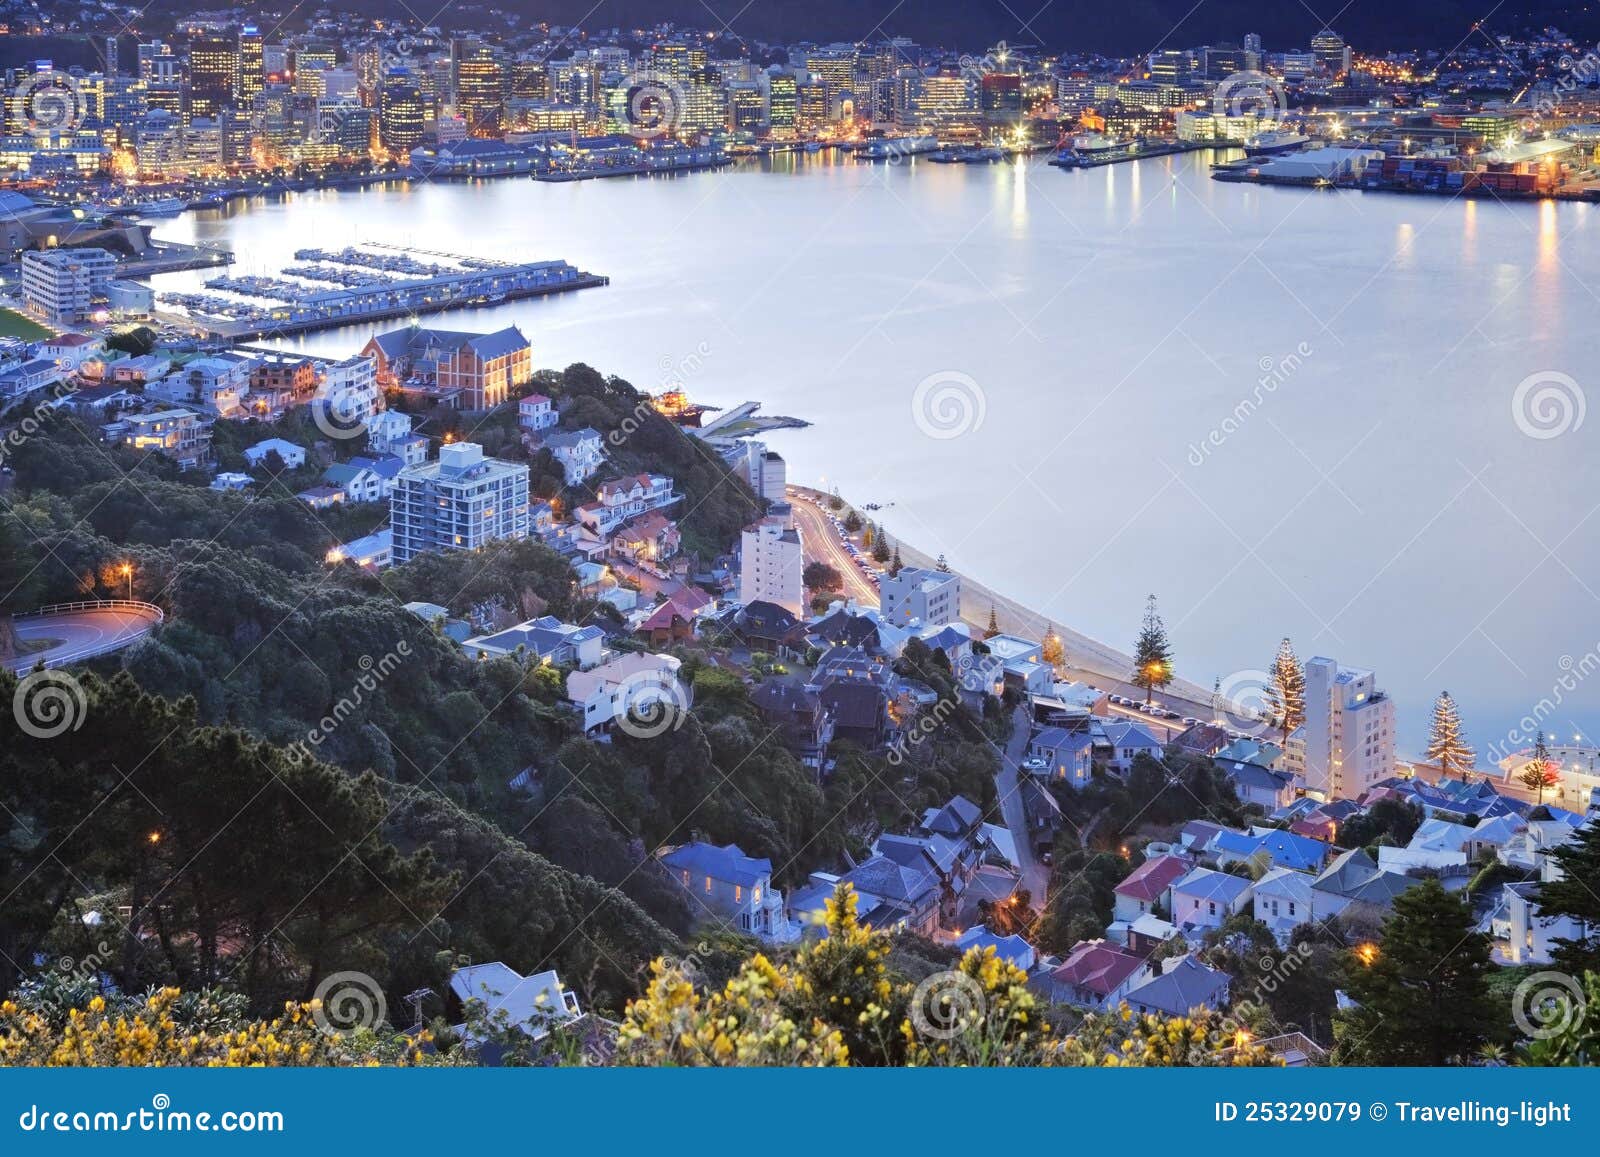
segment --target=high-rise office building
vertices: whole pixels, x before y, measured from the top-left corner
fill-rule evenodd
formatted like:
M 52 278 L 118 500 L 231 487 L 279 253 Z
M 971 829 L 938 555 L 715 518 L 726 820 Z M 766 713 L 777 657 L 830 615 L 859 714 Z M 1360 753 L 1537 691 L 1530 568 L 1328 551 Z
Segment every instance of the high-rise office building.
M 264 63 L 264 39 L 255 25 L 243 25 L 240 30 L 238 41 L 238 70 L 235 89 L 237 104 L 247 107 L 253 98 L 263 87 L 265 74 Z
M 239 63 L 238 48 L 236 42 L 219 39 L 196 39 L 190 43 L 188 56 L 187 115 L 189 119 L 215 117 L 222 108 L 232 103 Z
M 804 563 L 803 544 L 799 529 L 793 525 L 791 508 L 785 503 L 773 503 L 767 516 L 742 532 L 740 562 L 740 600 L 746 606 L 760 600 L 784 607 L 797 616 L 805 615 L 803 575 Z
M 1322 29 L 1311 41 L 1310 48 L 1320 67 L 1331 76 L 1342 77 L 1350 71 L 1352 57 L 1351 50 L 1341 35 L 1329 29 Z
M 771 135 L 780 139 L 793 138 L 797 123 L 797 83 L 794 74 L 785 72 L 777 72 L 768 75 L 768 124 Z
M 508 90 L 509 75 L 499 53 L 493 46 L 474 38 L 458 38 L 450 42 L 450 82 L 451 98 L 456 114 L 466 122 L 469 134 L 475 137 L 495 137 L 500 131 Z
M 428 104 L 410 73 L 398 70 L 384 80 L 379 93 L 379 119 L 378 132 L 380 145 L 392 155 L 406 154 L 421 144 L 429 110 Z

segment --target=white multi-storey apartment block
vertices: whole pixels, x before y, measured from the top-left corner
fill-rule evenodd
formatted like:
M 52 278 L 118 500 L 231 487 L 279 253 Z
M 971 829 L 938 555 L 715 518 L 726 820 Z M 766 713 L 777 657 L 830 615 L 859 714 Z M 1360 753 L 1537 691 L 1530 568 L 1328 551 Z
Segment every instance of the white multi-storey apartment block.
M 1343 667 L 1331 658 L 1315 657 L 1305 664 L 1304 776 L 1306 793 L 1325 799 L 1356 799 L 1376 782 L 1394 776 L 1396 763 L 1394 705 L 1386 693 L 1376 688 L 1373 671 Z
M 768 516 L 742 532 L 740 568 L 740 600 L 747 607 L 758 601 L 765 601 L 785 608 L 798 617 L 805 615 L 803 573 L 805 564 L 803 544 L 799 530 L 793 525 L 791 511 L 787 504 L 778 503 L 772 506 Z
M 57 249 L 24 253 L 21 262 L 23 300 L 29 311 L 53 323 L 72 323 L 89 315 L 93 298 L 104 295 L 116 267 L 115 258 L 105 250 L 95 248 Z
M 398 566 L 427 551 L 477 549 L 494 540 L 526 538 L 530 529 L 529 470 L 527 466 L 484 457 L 481 446 L 470 442 L 443 446 L 438 460 L 400 471 L 390 498 L 394 561 Z
M 896 576 L 884 575 L 880 585 L 882 614 L 891 622 L 901 626 L 916 620 L 926 627 L 960 622 L 960 578 L 956 574 L 923 568 L 903 567 Z

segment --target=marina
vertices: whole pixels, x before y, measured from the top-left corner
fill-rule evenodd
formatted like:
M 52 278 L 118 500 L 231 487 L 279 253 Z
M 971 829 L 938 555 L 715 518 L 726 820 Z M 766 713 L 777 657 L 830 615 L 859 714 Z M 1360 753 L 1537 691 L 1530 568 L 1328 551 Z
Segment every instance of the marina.
M 213 278 L 204 283 L 205 292 L 168 290 L 157 294 L 160 305 L 182 311 L 183 319 L 212 339 L 236 341 L 285 336 L 404 316 L 417 316 L 467 308 L 496 306 L 505 302 L 609 284 L 609 278 L 580 270 L 563 260 L 519 263 L 386 246 L 380 254 L 352 246 L 335 252 L 306 248 L 295 251 L 296 264 L 283 268 L 283 276 L 239 275 Z M 445 259 L 425 262 L 421 256 Z

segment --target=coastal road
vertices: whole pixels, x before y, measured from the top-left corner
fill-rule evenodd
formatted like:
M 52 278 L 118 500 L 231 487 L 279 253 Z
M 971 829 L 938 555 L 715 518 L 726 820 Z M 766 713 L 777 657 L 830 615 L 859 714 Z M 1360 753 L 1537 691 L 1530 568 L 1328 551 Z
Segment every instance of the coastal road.
M 791 491 L 791 505 L 795 523 L 801 534 L 807 562 L 820 561 L 834 567 L 842 576 L 844 584 L 841 594 L 856 601 L 859 606 L 876 608 L 879 604 L 879 593 L 866 577 L 853 557 L 845 548 L 839 534 L 825 510 L 802 493 Z
M 42 660 L 51 668 L 118 650 L 142 638 L 159 621 L 157 609 L 130 605 L 100 608 L 90 607 L 16 618 L 14 625 L 19 643 L 52 644 L 4 661 L 7 668 L 16 673 L 30 670 Z

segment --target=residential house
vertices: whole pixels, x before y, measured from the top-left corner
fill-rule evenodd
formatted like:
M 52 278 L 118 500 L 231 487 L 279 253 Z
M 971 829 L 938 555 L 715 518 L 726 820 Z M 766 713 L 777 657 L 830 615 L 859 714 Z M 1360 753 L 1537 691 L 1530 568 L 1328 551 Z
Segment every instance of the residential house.
M 407 464 L 400 456 L 391 454 L 377 456 L 359 455 L 350 458 L 348 465 L 370 471 L 378 477 L 378 487 L 381 498 L 388 499 L 394 490 L 401 472 L 407 468 Z
M 1231 916 L 1246 909 L 1250 899 L 1252 883 L 1249 879 L 1202 867 L 1196 867 L 1171 885 L 1172 921 L 1181 929 L 1204 930 L 1220 927 Z
M 1027 749 L 1028 755 L 1022 769 L 1034 775 L 1080 788 L 1088 783 L 1092 775 L 1093 737 L 1089 731 L 1059 727 L 1046 727 L 1032 736 Z
M 1494 958 L 1497 963 L 1508 966 L 1550 964 L 1558 940 L 1581 941 L 1593 935 L 1597 930 L 1567 915 L 1544 916 L 1537 902 L 1537 882 L 1504 884 L 1494 908 L 1484 922 L 1484 928 L 1492 937 Z
M 209 488 L 216 491 L 238 491 L 246 489 L 256 481 L 250 474 L 234 472 L 219 472 L 211 481 Z
M 1048 971 L 1035 976 L 1034 984 L 1049 1001 L 1070 1004 L 1093 1011 L 1109 1011 L 1124 1001 L 1129 991 L 1143 982 L 1151 974 L 1145 959 L 1103 939 L 1078 943 L 1060 964 Z
M 343 488 L 333 485 L 321 484 L 300 492 L 295 496 L 313 510 L 323 510 L 330 509 L 343 503 L 348 498 Z
M 1165 959 L 1156 976 L 1127 991 L 1125 1000 L 1135 1014 L 1171 1017 L 1186 1017 L 1195 1009 L 1219 1010 L 1227 1004 L 1230 979 L 1228 973 L 1201 963 L 1192 954 Z
M 1353 910 L 1377 920 L 1387 914 L 1396 898 L 1419 881 L 1405 874 L 1382 870 L 1363 849 L 1357 848 L 1338 855 L 1313 882 L 1313 914 L 1318 921 L 1328 920 L 1348 910 Z
M 1254 917 L 1270 930 L 1281 946 L 1287 944 L 1295 928 L 1313 919 L 1313 877 L 1294 869 L 1273 868 L 1256 881 L 1252 893 Z
M 368 535 L 353 539 L 329 550 L 325 558 L 326 563 L 333 564 L 349 561 L 362 569 L 374 571 L 386 569 L 393 564 L 393 547 L 392 532 L 386 527 Z
M 1180 751 L 1208 756 L 1214 756 L 1232 742 L 1232 737 L 1224 727 L 1209 723 L 1196 723 L 1173 738 L 1172 746 Z
M 559 412 L 554 408 L 551 398 L 539 393 L 531 393 L 522 397 L 518 402 L 519 424 L 523 429 L 536 433 L 556 425 L 559 419 Z
M 463 651 L 471 658 L 486 659 L 507 657 L 520 659 L 524 662 L 575 667 L 583 671 L 598 666 L 605 655 L 605 633 L 598 627 L 590 625 L 580 626 L 563 622 L 554 616 L 543 616 L 494 633 L 469 639 L 462 644 Z
M 888 726 L 888 698 L 883 688 L 872 682 L 840 679 L 827 683 L 818 693 L 822 708 L 831 724 L 835 741 L 850 741 L 868 752 L 880 749 L 886 742 Z
M 324 483 L 344 491 L 346 501 L 354 503 L 368 503 L 382 501 L 386 497 L 384 480 L 376 471 L 352 462 L 331 464 L 322 475 Z
M 1056 834 L 1066 825 L 1059 801 L 1043 780 L 1038 780 L 1030 776 L 1021 776 L 1017 782 L 1018 791 L 1021 798 L 1030 841 L 1036 856 L 1049 851 L 1053 848 Z
M 616 530 L 611 539 L 611 547 L 614 554 L 628 558 L 636 564 L 658 564 L 675 556 L 680 549 L 681 535 L 675 522 L 659 513 L 651 512 L 634 518 Z
M 833 736 L 832 722 L 823 708 L 820 694 L 792 681 L 770 679 L 760 682 L 750 693 L 751 702 L 766 724 L 777 729 L 780 742 L 807 766 L 819 771 L 824 764 L 827 747 Z
M 610 479 L 599 484 L 595 501 L 578 506 L 573 510 L 573 519 L 600 536 L 608 536 L 629 519 L 646 512 L 661 509 L 678 502 L 682 496 L 675 493 L 673 479 L 663 475 L 640 474 L 626 478 Z
M 590 427 L 572 431 L 553 431 L 542 436 L 538 445 L 550 452 L 563 469 L 566 484 L 571 487 L 580 484 L 594 475 L 603 463 L 605 456 L 601 435 Z
M 0 372 L 0 404 L 9 405 L 26 396 L 63 380 L 65 374 L 53 359 L 35 358 L 24 361 Z
M 1173 884 L 1188 874 L 1193 865 L 1182 857 L 1171 855 L 1161 855 L 1148 859 L 1115 887 L 1113 917 L 1115 922 L 1129 924 L 1143 915 L 1163 910 L 1169 915 L 1173 912 L 1171 890 Z
M 463 1023 L 456 1026 L 458 1037 L 480 1046 L 485 1043 L 472 1040 L 478 1033 L 477 1024 L 482 1023 L 487 1037 L 500 1029 L 518 1029 L 535 1040 L 543 1039 L 554 1027 L 582 1016 L 577 995 L 564 987 L 553 970 L 525 977 L 501 962 L 461 966 L 450 977 L 450 991 L 462 1013 Z
M 1271 827 L 1257 827 L 1248 832 L 1224 830 L 1216 834 L 1204 850 L 1219 868 L 1226 869 L 1241 863 L 1261 871 L 1269 867 L 1286 867 L 1300 871 L 1314 873 L 1320 871 L 1327 858 L 1330 845 L 1318 840 Z
M 997 958 L 1010 964 L 1024 972 L 1032 972 L 1036 962 L 1036 952 L 1032 945 L 1020 935 L 999 936 L 982 925 L 976 925 L 960 934 L 955 941 L 955 946 L 963 955 L 974 947 L 984 953 L 992 949 Z
M 567 698 L 579 708 L 585 732 L 607 727 L 635 710 L 647 710 L 656 705 L 668 705 L 675 710 L 688 710 L 690 693 L 677 677 L 682 661 L 668 654 L 626 654 L 588 670 L 574 671 L 567 678 Z
M 243 455 L 251 468 L 259 468 L 267 461 L 270 455 L 276 454 L 285 468 L 294 469 L 304 466 L 306 459 L 306 451 L 303 447 L 281 438 L 274 437 L 259 442 L 245 449 Z
M 1164 749 L 1163 743 L 1138 722 L 1130 719 L 1105 718 L 1099 726 L 1105 740 L 1107 751 L 1104 760 L 1107 766 L 1123 774 L 1129 772 L 1135 759 L 1141 754 L 1158 759 L 1162 756 Z
M 687 610 L 670 598 L 655 606 L 634 628 L 634 634 L 652 647 L 663 648 L 693 640 L 695 636 L 694 612 Z
M 772 865 L 769 859 L 748 857 L 735 843 L 721 846 L 699 841 L 672 848 L 658 850 L 659 862 L 694 901 L 697 914 L 710 915 L 740 932 L 774 943 L 782 943 L 797 939 L 800 930 L 788 919 L 782 893 L 771 886 Z
M 1288 772 L 1275 770 L 1257 763 L 1238 760 L 1225 760 L 1218 756 L 1215 761 L 1217 767 L 1227 775 L 1241 803 L 1258 806 L 1268 813 L 1288 805 L 1295 799 L 1296 791 L 1293 778 Z
M 104 338 L 75 332 L 67 332 L 41 340 L 37 350 L 39 356 L 53 360 L 64 373 L 78 372 L 88 363 L 98 358 L 105 352 Z
M 424 436 L 412 433 L 412 416 L 397 410 L 385 410 L 375 414 L 369 421 L 366 429 L 368 449 L 375 455 L 393 455 L 398 457 L 408 466 L 417 465 L 427 460 L 428 442 Z
M 176 461 L 182 469 L 193 469 L 210 461 L 212 432 L 211 420 L 187 409 L 170 408 L 139 414 L 126 414 L 103 429 L 109 439 L 140 452 L 157 452 Z
M 1042 642 L 1006 634 L 1001 634 L 984 639 L 990 658 L 1001 665 L 1004 683 L 1027 695 L 1049 695 L 1053 690 L 1055 675 L 1053 667 L 1042 660 Z M 1000 688 L 992 693 L 999 694 Z
M 800 622 L 788 608 L 768 601 L 758 600 L 742 607 L 734 619 L 735 627 L 747 645 L 753 649 L 777 653 L 798 642 Z

